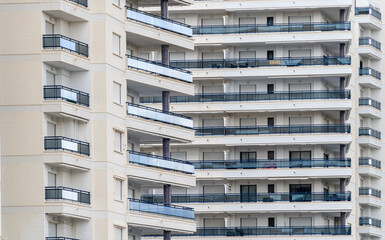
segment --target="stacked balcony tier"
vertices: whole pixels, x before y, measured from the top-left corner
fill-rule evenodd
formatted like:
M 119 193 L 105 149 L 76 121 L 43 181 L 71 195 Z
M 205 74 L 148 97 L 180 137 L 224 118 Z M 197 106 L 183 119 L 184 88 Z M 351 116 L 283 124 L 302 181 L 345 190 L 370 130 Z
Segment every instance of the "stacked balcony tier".
M 48 200 L 65 200 L 79 203 L 90 204 L 90 193 L 86 191 L 79 190 L 71 188 L 59 186 L 60 187 L 46 187 L 45 190 L 45 199 Z
M 90 144 L 86 142 L 81 141 L 65 137 L 59 136 L 48 136 L 44 138 L 44 149 L 47 150 L 63 150 L 75 153 L 89 156 L 90 154 Z
M 78 54 L 83 56 L 88 57 L 88 44 L 79 41 L 59 34 L 45 34 L 47 35 L 43 35 L 43 48 L 48 49 L 64 49 Z

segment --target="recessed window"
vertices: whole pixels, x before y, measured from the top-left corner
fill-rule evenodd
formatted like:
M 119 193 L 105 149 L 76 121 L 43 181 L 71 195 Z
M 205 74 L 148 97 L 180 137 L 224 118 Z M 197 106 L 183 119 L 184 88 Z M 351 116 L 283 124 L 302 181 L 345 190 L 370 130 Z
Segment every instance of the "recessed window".
M 123 240 L 123 229 L 118 227 L 115 227 L 115 240 Z
M 123 198 L 122 189 L 123 182 L 119 179 L 115 179 L 115 191 L 114 196 L 116 201 L 117 200 L 122 201 Z
M 113 53 L 117 55 L 120 55 L 121 53 L 120 43 L 121 41 L 121 36 L 114 33 L 113 34 Z
M 115 129 L 114 134 L 114 150 L 117 151 L 122 152 L 122 133 L 120 131 L 116 131 Z
M 120 6 L 120 0 L 112 0 L 112 3 L 117 6 Z
M 114 103 L 122 104 L 121 103 L 121 84 L 114 82 L 113 85 L 113 99 Z

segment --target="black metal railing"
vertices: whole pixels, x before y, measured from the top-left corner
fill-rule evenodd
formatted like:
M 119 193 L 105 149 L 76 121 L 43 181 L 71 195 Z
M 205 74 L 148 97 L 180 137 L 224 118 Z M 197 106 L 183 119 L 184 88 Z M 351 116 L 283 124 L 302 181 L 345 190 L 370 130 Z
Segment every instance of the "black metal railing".
M 298 23 L 276 24 L 272 25 L 258 24 L 247 24 L 225 25 L 219 25 L 199 26 L 193 27 L 193 34 L 199 35 L 210 34 L 231 34 L 254 33 L 263 33 L 276 32 L 280 33 L 285 32 L 298 32 L 321 31 L 343 31 L 351 29 L 351 22 L 343 22 L 321 23 L 314 23 L 308 22 L 306 23 Z
M 44 138 L 44 149 L 47 150 L 64 150 L 81 154 L 89 156 L 90 154 L 90 144 L 86 142 L 81 141 L 65 137 L 59 136 L 48 136 Z
M 351 201 L 351 192 L 330 192 L 328 193 L 266 193 L 244 194 L 179 194 L 175 194 L 171 196 L 171 201 L 175 203 L 193 203 L 226 202 L 311 202 L 322 201 L 326 202 L 341 201 Z M 143 195 L 142 198 L 143 201 L 154 202 L 159 202 L 163 201 L 163 195 Z
M 289 227 L 277 226 L 275 227 L 239 227 L 217 228 L 197 228 L 195 233 L 191 234 L 172 234 L 172 236 L 235 236 L 270 236 L 283 235 L 287 236 L 298 235 L 351 235 L 351 226 L 291 226 Z M 143 235 L 149 237 L 159 237 L 163 235 Z
M 365 68 L 360 68 L 359 71 L 359 75 L 362 76 L 371 76 L 380 80 L 381 80 L 381 72 L 380 72 L 368 67 L 363 67 Z
M 48 200 L 65 200 L 82 203 L 89 204 L 90 204 L 90 192 L 80 190 L 61 186 L 47 186 L 49 187 L 45 187 L 45 199 Z
M 360 187 L 359 190 L 359 195 L 362 196 L 369 196 L 367 195 L 373 196 L 379 198 L 381 198 L 381 190 L 376 189 L 368 187 Z
M 355 15 L 371 15 L 376 18 L 380 20 L 381 20 L 381 16 L 382 17 L 380 12 L 371 7 L 359 7 L 355 9 Z
M 166 204 L 158 202 L 148 202 L 138 199 L 128 198 L 129 202 L 129 206 L 130 210 L 132 210 L 152 213 L 172 216 L 186 218 L 190 219 L 194 219 L 195 217 L 194 209 L 187 207 L 170 204 Z
M 362 226 L 372 226 L 376 227 L 381 228 L 381 220 L 379 219 L 374 218 L 370 217 L 360 217 L 359 220 L 359 225 Z
M 75 3 L 76 3 L 85 7 L 88 7 L 88 0 L 68 0 Z
M 380 102 L 370 98 L 366 98 L 362 97 L 363 98 L 359 98 L 359 106 L 370 106 L 375 108 L 379 110 L 381 110 L 381 104 Z
M 294 134 L 317 133 L 350 133 L 350 125 L 348 124 L 343 125 L 335 124 L 331 124 L 329 125 L 283 125 L 269 126 L 235 127 L 202 127 L 194 128 L 196 137 L 197 136 L 225 135 L 248 135 L 271 134 Z
M 381 132 L 377 130 L 367 127 L 360 127 L 359 130 L 359 136 L 369 136 L 379 139 L 381 139 Z
M 79 239 L 73 238 L 63 237 L 47 237 L 44 239 L 49 240 L 81 240 Z
M 270 160 L 266 159 L 244 160 L 213 160 L 209 161 L 205 160 L 201 161 L 191 161 L 195 168 L 196 169 L 254 169 L 260 169 L 283 168 L 317 168 L 340 167 L 351 167 L 351 158 L 343 159 L 314 159 L 278 159 Z
M 88 44 L 79 41 L 62 35 L 60 34 L 45 34 L 47 35 L 43 35 L 43 48 L 54 49 L 58 48 L 63 49 L 69 50 L 70 52 L 74 52 L 78 54 L 83 56 L 88 57 Z
M 80 91 L 74 89 L 59 85 L 46 85 L 48 86 L 44 86 L 43 93 L 44 91 L 44 99 L 48 100 L 52 100 L 61 99 L 77 104 L 89 107 L 89 94 L 84 92 Z
M 351 65 L 351 57 L 325 57 L 285 57 L 269 59 L 265 58 L 248 58 L 226 59 L 209 59 L 187 60 L 176 60 L 170 61 L 170 65 L 179 68 L 189 69 L 200 68 L 246 68 L 267 67 L 288 66 L 286 67 L 305 66 L 312 66 L 319 65 L 317 66 L 340 65 Z
M 175 103 L 203 102 L 222 102 L 245 101 L 269 101 L 280 100 L 278 101 L 287 100 L 299 100 L 322 99 L 351 99 L 351 94 L 350 90 L 322 90 L 318 91 L 285 91 L 263 92 L 234 93 L 213 93 L 197 94 L 194 96 L 170 96 L 170 102 Z M 140 99 L 141 103 L 162 103 L 162 97 L 141 97 Z
M 367 45 L 372 46 L 377 49 L 380 50 L 381 50 L 381 43 L 369 37 L 360 37 L 359 40 L 359 45 L 365 45 L 363 46 Z
M 379 160 L 367 157 L 360 157 L 359 160 L 359 165 L 362 166 L 372 166 L 376 168 L 381 169 L 381 161 Z

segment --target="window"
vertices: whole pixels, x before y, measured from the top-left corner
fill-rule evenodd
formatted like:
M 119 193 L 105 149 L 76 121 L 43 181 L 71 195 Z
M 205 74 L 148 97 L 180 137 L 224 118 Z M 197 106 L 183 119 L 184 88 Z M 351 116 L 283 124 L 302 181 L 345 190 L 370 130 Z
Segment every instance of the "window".
M 268 218 L 268 227 L 275 227 L 275 218 Z
M 51 23 L 47 21 L 45 23 L 46 30 L 46 34 L 54 34 L 54 24 Z
M 54 85 L 56 84 L 55 79 L 55 74 L 51 73 L 53 72 L 48 72 L 47 70 L 46 75 L 46 84 L 49 85 Z
M 122 152 L 122 133 L 120 131 L 116 131 L 115 129 L 114 134 L 114 150 L 121 152 Z
M 123 229 L 118 227 L 115 227 L 115 240 L 123 240 Z
M 268 126 L 274 126 L 274 118 L 268 118 L 267 120 Z
M 123 182 L 119 179 L 115 179 L 115 200 L 120 200 L 120 202 L 123 198 L 122 193 L 122 188 Z
M 267 26 L 271 26 L 274 25 L 274 17 L 267 17 Z
M 240 152 L 240 158 L 241 162 L 243 162 L 256 161 L 256 157 L 257 153 L 255 152 Z
M 273 184 L 268 184 L 268 193 L 274 193 L 275 191 L 275 185 Z
M 51 237 L 53 238 L 57 237 L 57 224 L 52 222 L 49 222 L 48 234 L 50 238 Z
M 269 60 L 273 60 L 274 58 L 274 51 L 270 50 L 268 50 L 267 53 L 267 59 Z
M 270 94 L 274 93 L 274 84 L 267 84 L 267 90 L 268 94 Z
M 49 122 L 47 122 L 47 136 L 56 136 L 56 124 Z
M 310 160 L 311 158 L 311 151 L 290 151 L 290 160 Z
M 114 82 L 113 85 L 113 99 L 114 103 L 122 104 L 121 103 L 121 84 Z
M 274 154 L 275 156 L 274 151 L 269 151 L 267 152 L 268 160 L 274 160 Z
M 54 173 L 49 172 L 48 175 L 48 186 L 52 187 L 56 187 L 56 174 Z
M 113 53 L 119 55 L 121 54 L 120 44 L 121 38 L 120 36 L 114 33 L 113 34 Z
M 117 6 L 120 6 L 120 0 L 112 0 L 112 3 Z

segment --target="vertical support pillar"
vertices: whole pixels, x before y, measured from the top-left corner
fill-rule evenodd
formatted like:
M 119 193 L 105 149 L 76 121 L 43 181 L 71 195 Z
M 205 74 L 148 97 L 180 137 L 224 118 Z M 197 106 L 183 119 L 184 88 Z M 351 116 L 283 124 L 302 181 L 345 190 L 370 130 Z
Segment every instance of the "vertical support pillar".
M 338 21 L 343 22 L 345 21 L 345 9 L 340 9 L 340 20 Z
M 345 43 L 340 43 L 340 57 L 345 57 Z
M 345 77 L 340 77 L 340 89 L 341 91 L 345 89 Z
M 161 17 L 164 18 L 168 18 L 168 0 L 161 0 Z

